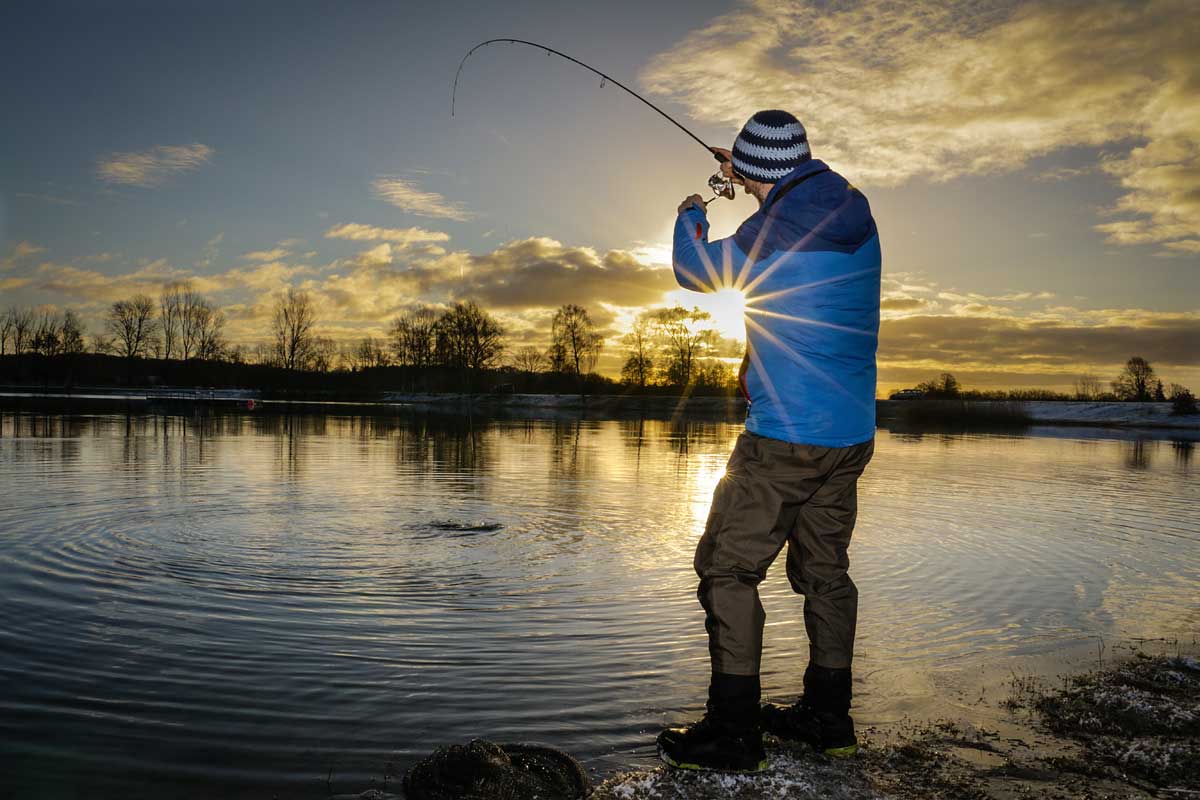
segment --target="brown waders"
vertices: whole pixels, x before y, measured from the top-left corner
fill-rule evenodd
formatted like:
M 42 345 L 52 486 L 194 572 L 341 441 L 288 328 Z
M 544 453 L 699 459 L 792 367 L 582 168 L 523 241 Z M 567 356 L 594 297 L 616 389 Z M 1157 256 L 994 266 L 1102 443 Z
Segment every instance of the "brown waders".
M 857 589 L 848 574 L 848 549 L 857 514 L 857 480 L 874 453 L 874 440 L 839 448 L 789 443 L 747 432 L 741 433 L 714 495 L 711 511 L 695 556 L 695 568 L 701 580 L 697 594 L 705 610 L 713 677 L 753 676 L 757 685 L 765 619 L 757 588 L 784 544 L 788 545 L 786 572 L 793 590 L 804 596 L 804 621 L 810 645 L 810 664 L 843 671 L 851 666 L 857 613 Z

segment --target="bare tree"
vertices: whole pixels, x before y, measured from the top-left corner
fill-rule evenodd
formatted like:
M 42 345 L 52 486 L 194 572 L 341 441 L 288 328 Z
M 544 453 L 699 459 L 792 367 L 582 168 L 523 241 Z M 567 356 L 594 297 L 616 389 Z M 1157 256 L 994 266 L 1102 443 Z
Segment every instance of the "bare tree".
M 223 334 L 225 322 L 225 316 L 223 312 L 215 311 L 209 317 L 206 325 L 202 328 L 199 342 L 198 357 L 207 360 L 214 360 L 224 357 L 227 352 L 227 344 Z
M 14 318 L 14 309 L 3 312 L 0 316 L 0 357 L 7 354 L 7 346 L 13 334 Z
M 244 364 L 248 363 L 247 348 L 241 344 L 236 344 L 230 345 L 226 344 L 223 348 L 222 357 L 230 363 L 235 364 Z
M 1075 398 L 1079 400 L 1093 400 L 1099 397 L 1101 393 L 1101 384 L 1100 380 L 1097 376 L 1090 374 L 1083 374 L 1074 382 L 1074 390 Z
M 185 283 L 174 283 L 165 285 L 159 299 L 161 339 L 162 345 L 162 358 L 171 359 L 176 355 L 180 337 L 181 315 L 184 293 L 190 290 Z
M 267 366 L 279 366 L 276 356 L 277 352 L 274 345 L 261 342 L 257 342 L 251 350 L 251 363 Z
M 435 330 L 436 350 L 439 362 L 447 366 L 464 369 L 469 372 L 475 372 L 496 367 L 504 351 L 503 330 L 499 323 L 473 301 L 457 303 L 439 318 Z
M 313 337 L 309 361 L 303 368 L 309 368 L 318 372 L 330 372 L 337 368 L 338 356 L 338 344 L 330 337 Z
M 34 311 L 29 308 L 19 308 L 15 306 L 10 308 L 8 315 L 11 320 L 11 336 L 13 347 L 13 354 L 20 355 L 30 349 L 35 318 Z
M 622 379 L 625 383 L 644 389 L 653 375 L 654 361 L 652 350 L 653 346 L 650 324 L 645 315 L 640 315 L 629 332 L 621 339 L 626 348 L 627 357 L 622 368 Z
M 679 306 L 652 311 L 647 317 L 654 329 L 656 336 L 663 344 L 665 363 L 659 364 L 666 382 L 678 386 L 690 386 L 694 381 L 699 360 L 720 340 L 717 331 L 711 327 L 711 315 L 697 308 L 689 310 Z
M 286 293 L 277 299 L 272 320 L 272 330 L 275 349 L 275 360 L 278 365 L 290 370 L 306 369 L 314 358 L 316 346 L 313 330 L 315 315 L 310 296 L 305 292 L 299 292 L 289 287 Z
M 178 316 L 179 333 L 178 340 L 178 352 L 184 361 L 197 357 L 202 360 L 213 360 L 220 357 L 224 347 L 223 330 L 225 322 L 224 314 L 214 308 L 206 298 L 190 289 L 184 289 L 179 297 Z
M 370 368 L 383 367 L 388 365 L 389 361 L 388 353 L 381 342 L 373 337 L 367 336 L 347 348 L 342 359 L 352 371 L 357 371 Z
M 552 360 L 561 360 L 561 370 L 583 376 L 592 370 L 599 355 L 603 342 L 585 308 L 574 304 L 565 304 L 557 310 L 552 322 Z
M 389 336 L 391 349 L 397 365 L 411 367 L 424 367 L 433 366 L 435 359 L 435 332 L 440 314 L 434 309 L 429 307 L 420 307 L 394 319 Z
M 546 357 L 542 351 L 536 347 L 530 346 L 523 346 L 514 353 L 512 359 L 513 366 L 517 369 L 524 372 L 532 373 L 541 372 L 547 361 Z
M 61 323 L 56 312 L 52 308 L 43 307 L 35 317 L 30 340 L 30 349 L 34 352 L 44 356 L 54 356 L 59 354 L 61 343 Z
M 1126 363 L 1118 377 L 1112 383 L 1112 388 L 1117 397 L 1123 400 L 1129 400 L 1142 402 L 1151 400 L 1156 378 L 1153 368 L 1147 360 L 1141 357 L 1131 357 Z
M 85 341 L 85 331 L 81 321 L 76 313 L 68 308 L 64 313 L 62 322 L 59 328 L 60 338 L 60 352 L 69 355 L 75 355 L 85 352 L 86 348 Z
M 148 353 L 157 337 L 156 323 L 154 318 L 155 306 L 154 301 L 148 296 L 139 294 L 128 300 L 117 301 L 113 303 L 105 319 L 105 327 L 112 337 L 117 354 L 129 358 L 143 357 Z

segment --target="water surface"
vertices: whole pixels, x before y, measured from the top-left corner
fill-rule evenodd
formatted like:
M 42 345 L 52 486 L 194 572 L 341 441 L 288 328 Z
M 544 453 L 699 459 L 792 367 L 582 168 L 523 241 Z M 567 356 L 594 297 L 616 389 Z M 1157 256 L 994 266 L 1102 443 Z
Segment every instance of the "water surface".
M 36 796 L 315 797 L 334 791 L 358 791 L 402 770 L 436 745 L 472 738 L 543 741 L 567 749 L 601 772 L 650 764 L 657 727 L 697 713 L 707 679 L 707 652 L 691 561 L 712 493 L 741 426 L 709 422 L 534 420 L 467 424 L 433 418 L 230 415 L 200 418 L 0 415 L 0 616 L 0 785 Z M 1200 627 L 1200 492 L 1190 443 L 1072 430 L 1034 430 L 1031 435 L 878 433 L 876 456 L 860 483 L 860 517 L 850 556 L 861 598 L 855 698 L 859 724 L 888 723 L 929 706 L 938 675 L 970 674 L 1022 656 L 1059 653 L 1084 641 L 1142 637 L 1193 638 Z M 791 594 L 780 563 L 762 587 L 768 620 L 763 684 L 772 696 L 798 693 L 807 651 L 799 598 Z

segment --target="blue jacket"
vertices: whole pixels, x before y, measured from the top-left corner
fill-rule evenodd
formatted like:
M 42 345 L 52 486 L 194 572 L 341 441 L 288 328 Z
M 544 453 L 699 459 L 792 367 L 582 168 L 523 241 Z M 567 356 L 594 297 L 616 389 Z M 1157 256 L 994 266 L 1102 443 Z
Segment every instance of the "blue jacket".
M 746 220 L 731 237 L 709 243 L 707 218 L 694 206 L 679 214 L 674 231 L 673 263 L 677 282 L 684 288 L 708 293 L 733 286 L 746 294 L 747 369 L 743 384 L 750 406 L 745 428 L 754 433 L 783 441 L 831 447 L 848 446 L 873 439 L 875 424 L 876 356 L 880 311 L 881 250 L 877 231 L 866 197 L 820 160 L 807 161 L 775 185 L 760 210 Z

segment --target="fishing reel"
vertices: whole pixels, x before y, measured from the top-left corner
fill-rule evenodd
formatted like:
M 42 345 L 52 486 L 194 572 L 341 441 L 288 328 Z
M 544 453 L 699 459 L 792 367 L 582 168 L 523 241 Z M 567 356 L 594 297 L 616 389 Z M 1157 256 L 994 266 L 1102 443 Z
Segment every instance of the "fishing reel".
M 708 187 L 716 194 L 706 202 L 705 205 L 721 197 L 731 200 L 735 199 L 735 185 L 744 179 L 736 170 L 731 169 L 732 175 L 726 175 L 722 170 L 708 178 Z M 723 165 L 731 160 L 723 152 L 710 147 L 711 152 L 715 159 Z
M 711 202 L 719 197 L 723 197 L 731 200 L 735 198 L 735 184 L 733 179 L 724 175 L 723 173 L 719 172 L 708 178 L 708 187 L 715 193 L 713 198 L 706 202 Z

